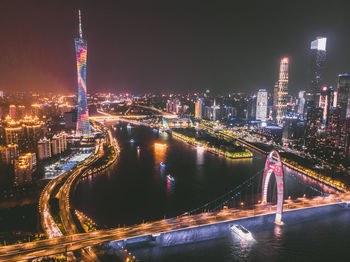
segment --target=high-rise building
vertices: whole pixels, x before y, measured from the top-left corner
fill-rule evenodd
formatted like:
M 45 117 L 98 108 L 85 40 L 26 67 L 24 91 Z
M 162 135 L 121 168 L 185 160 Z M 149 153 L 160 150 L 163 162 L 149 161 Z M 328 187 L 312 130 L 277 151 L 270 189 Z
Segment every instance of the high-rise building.
M 1 153 L 2 159 L 5 163 L 9 165 L 13 165 L 16 158 L 17 158 L 18 154 L 18 145 L 16 144 L 9 144 L 9 145 L 1 147 Z
M 247 103 L 246 118 L 248 121 L 255 120 L 256 118 L 256 110 L 257 106 L 256 105 L 257 101 L 256 96 L 251 96 L 250 98 L 249 96 Z
M 324 84 L 324 82 L 323 75 L 326 63 L 326 46 L 327 38 L 323 37 L 318 37 L 313 41 L 311 43 L 311 72 L 310 87 L 310 91 L 313 96 L 311 98 L 314 106 L 319 106 L 319 102 L 321 89 Z
M 51 157 L 51 144 L 49 139 L 45 138 L 44 138 L 38 141 L 38 158 L 39 160 L 43 160 Z
M 266 89 L 260 89 L 257 94 L 256 113 L 256 120 L 265 121 L 266 121 L 267 115 L 267 93 Z
M 321 128 L 323 117 L 323 109 L 319 107 L 310 107 L 307 113 L 306 130 L 305 137 L 305 141 L 306 149 L 310 152 L 314 153 L 316 152 L 319 145 L 319 132 Z
M 82 33 L 81 18 L 81 14 L 79 9 L 79 38 L 75 38 L 75 42 L 76 60 L 77 65 L 78 87 L 78 99 L 77 120 L 76 133 L 79 135 L 90 135 L 90 126 L 88 113 L 87 94 L 86 75 L 86 71 L 87 63 L 86 65 L 87 57 L 87 42 L 83 38 Z
M 14 105 L 10 105 L 9 108 L 9 116 L 13 119 L 17 118 L 16 117 L 16 106 Z
M 15 174 L 15 185 L 19 185 L 25 183 L 29 183 L 33 180 L 31 175 L 34 170 L 36 166 L 36 157 L 35 153 L 28 153 L 18 157 L 18 158 L 15 162 L 15 168 L 14 166 Z
M 214 121 L 214 123 L 217 119 L 217 109 L 218 109 L 216 104 L 216 100 L 214 98 L 213 109 L 213 117 L 212 121 Z
M 350 103 L 348 103 L 350 96 L 349 98 L 350 84 L 350 74 L 341 74 L 338 76 L 337 93 L 337 107 L 339 107 L 341 111 L 341 119 L 344 120 L 350 117 Z
M 288 68 L 289 60 L 287 57 L 283 57 L 280 63 L 280 69 L 278 85 L 277 109 L 277 114 L 276 118 L 278 126 L 279 125 L 283 125 L 283 119 L 285 115 L 288 101 Z
M 56 155 L 61 153 L 67 150 L 67 137 L 66 133 L 62 132 L 62 133 L 54 135 L 51 140 L 52 150 L 52 155 Z
M 278 95 L 279 85 L 278 81 L 276 82 L 275 82 L 273 90 L 273 117 L 275 120 L 277 113 L 277 109 L 278 99 Z
M 203 100 L 202 99 L 198 99 L 196 103 L 195 104 L 195 118 L 200 119 L 202 119 L 203 104 Z
M 327 120 L 326 131 L 327 138 L 331 147 L 335 148 L 339 147 L 340 141 L 341 128 L 340 109 L 335 107 L 330 107 L 328 114 Z
M 304 114 L 305 102 L 305 91 L 299 91 L 298 98 L 298 108 L 297 110 L 298 114 L 302 115 Z

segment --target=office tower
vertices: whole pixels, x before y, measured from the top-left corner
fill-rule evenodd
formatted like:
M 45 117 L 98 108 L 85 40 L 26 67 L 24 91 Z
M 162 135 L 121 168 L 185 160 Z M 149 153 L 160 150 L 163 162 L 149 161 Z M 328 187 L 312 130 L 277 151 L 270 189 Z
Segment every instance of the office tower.
M 350 113 L 350 106 L 348 102 L 349 101 L 350 81 L 350 74 L 341 74 L 338 76 L 337 93 L 337 107 L 339 107 L 341 111 L 341 119 L 344 120 L 349 117 Z
M 286 56 L 281 60 L 280 65 L 280 69 L 278 85 L 277 106 L 277 114 L 276 118 L 278 126 L 283 124 L 283 118 L 285 115 L 288 101 L 287 96 L 288 98 L 288 66 L 289 60 Z
M 288 114 L 284 117 L 283 121 L 283 125 L 282 140 L 283 144 L 288 145 L 297 146 L 301 146 L 303 141 L 303 139 L 305 132 L 305 128 L 304 121 L 301 121 L 295 113 L 293 114 Z
M 266 89 L 260 89 L 257 94 L 256 113 L 256 120 L 265 121 L 266 121 L 267 113 L 267 93 Z
M 339 146 L 343 151 L 345 155 L 344 156 L 348 158 L 349 155 L 350 137 L 349 119 L 350 115 L 350 105 L 349 101 L 350 89 L 350 74 L 338 74 L 337 93 L 337 106 L 340 111 L 340 139 Z
M 339 147 L 340 142 L 341 126 L 341 110 L 338 108 L 334 107 L 330 107 L 328 114 L 327 120 L 326 131 L 327 138 L 331 147 L 335 148 Z
M 252 96 L 248 99 L 246 115 L 246 119 L 249 121 L 257 119 L 256 118 L 256 105 L 257 101 L 256 96 Z
M 216 113 L 216 109 L 217 111 L 216 105 L 216 101 L 214 98 L 213 109 L 213 117 L 212 121 L 216 121 L 216 116 L 217 118 Z
M 323 118 L 323 109 L 318 107 L 313 107 L 308 110 L 307 114 L 306 129 L 305 139 L 307 150 L 315 154 L 318 146 L 318 133 L 321 127 Z
M 311 101 L 315 107 L 319 106 L 319 102 L 321 89 L 324 84 L 324 81 L 323 76 L 326 63 L 326 46 L 327 38 L 323 37 L 318 37 L 313 41 L 311 43 L 311 71 L 310 88 L 310 92 L 312 95 Z
M 278 96 L 278 89 L 279 91 L 278 87 L 279 87 L 278 81 L 276 82 L 275 82 L 273 90 L 273 111 L 275 112 L 274 114 L 274 118 L 276 117 L 277 113 Z
M 86 66 L 87 54 L 87 42 L 83 38 L 82 33 L 81 18 L 81 14 L 79 9 L 79 38 L 75 38 L 75 47 L 76 55 L 78 86 L 78 105 L 77 120 L 76 133 L 79 135 L 90 135 L 90 126 L 88 114 L 87 94 L 86 77 L 86 70 L 87 64 Z
M 304 114 L 305 102 L 305 91 L 299 91 L 298 98 L 298 108 L 297 110 L 298 114 L 302 115 Z
M 203 100 L 202 99 L 198 99 L 196 103 L 195 104 L 195 118 L 200 119 L 202 119 L 203 102 Z
M 320 93 L 319 100 L 319 107 L 323 109 L 323 122 L 326 123 L 329 109 L 333 106 L 334 94 L 334 90 L 332 86 L 326 87 L 328 86 L 323 86 Z

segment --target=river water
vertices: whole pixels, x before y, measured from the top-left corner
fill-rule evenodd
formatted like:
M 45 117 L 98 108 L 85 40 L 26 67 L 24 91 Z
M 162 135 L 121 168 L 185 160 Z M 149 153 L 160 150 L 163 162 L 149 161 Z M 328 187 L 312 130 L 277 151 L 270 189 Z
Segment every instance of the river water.
M 234 160 L 199 151 L 195 148 L 171 137 L 165 133 L 161 134 L 147 127 L 135 127 L 129 128 L 121 122 L 113 132 L 121 147 L 121 153 L 117 164 L 104 173 L 86 178 L 79 181 L 73 199 L 74 206 L 90 217 L 102 228 L 111 228 L 120 225 L 130 225 L 142 222 L 176 216 L 200 206 L 224 194 L 254 175 L 263 169 L 265 162 L 265 156 L 254 154 L 254 159 Z M 256 260 L 260 256 L 268 256 L 269 244 L 275 245 L 273 241 L 275 234 L 272 222 L 266 227 L 262 225 L 258 230 L 257 237 L 262 245 L 255 252 L 246 251 L 251 255 L 244 256 L 233 247 L 234 240 L 226 237 L 219 240 L 212 240 L 179 247 L 167 248 L 154 252 L 154 248 L 148 248 L 135 250 L 137 257 L 143 261 L 243 261 Z M 305 195 L 309 197 L 319 195 L 323 192 L 331 192 L 329 188 L 314 182 L 290 170 L 285 170 L 285 197 L 290 196 L 294 198 Z M 244 202 L 259 195 L 259 182 L 257 185 L 244 193 L 238 200 Z M 274 181 L 272 181 L 270 198 L 275 199 Z M 317 231 L 318 223 L 308 222 L 313 229 Z M 302 234 L 304 229 L 303 224 L 295 233 Z M 155 143 L 167 144 L 167 147 L 155 146 Z M 167 177 L 169 173 L 175 180 L 171 182 Z M 278 246 L 283 245 L 286 240 L 282 239 Z M 290 229 L 294 240 L 298 238 Z M 296 243 L 298 248 L 295 252 L 303 247 Z M 280 258 L 277 254 L 272 260 Z M 289 261 L 304 261 L 301 255 L 300 260 Z M 158 163 L 165 163 L 164 168 Z M 210 258 L 205 260 L 202 256 Z

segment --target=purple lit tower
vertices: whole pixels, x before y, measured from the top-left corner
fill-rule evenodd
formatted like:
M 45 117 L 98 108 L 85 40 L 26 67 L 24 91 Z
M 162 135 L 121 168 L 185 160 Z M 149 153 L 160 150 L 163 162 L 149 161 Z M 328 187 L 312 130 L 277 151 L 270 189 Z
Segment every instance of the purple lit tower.
M 86 73 L 87 47 L 87 43 L 82 37 L 81 13 L 79 9 L 79 38 L 74 39 L 75 44 L 76 58 L 77 67 L 78 87 L 78 101 L 77 118 L 76 133 L 83 136 L 90 135 L 90 127 L 88 111 L 87 96 L 86 77 Z

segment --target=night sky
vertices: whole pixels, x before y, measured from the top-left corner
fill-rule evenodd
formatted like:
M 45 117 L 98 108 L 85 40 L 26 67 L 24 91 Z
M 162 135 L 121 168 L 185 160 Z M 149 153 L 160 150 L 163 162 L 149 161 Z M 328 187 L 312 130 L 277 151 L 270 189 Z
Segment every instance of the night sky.
M 350 1 L 297 1 L 236 1 L 207 1 L 203 0 L 195 1 L 166 0 L 156 1 L 108 1 L 98 0 L 92 1 L 0 0 L 0 90 L 9 91 L 30 91 L 76 92 L 76 69 L 73 38 L 78 36 L 78 9 L 82 9 L 84 38 L 88 41 L 87 87 L 89 92 L 101 91 L 142 93 L 147 92 L 190 92 L 210 90 L 214 93 L 223 94 L 241 91 L 251 93 L 260 88 L 271 89 L 278 76 L 279 59 L 285 56 L 290 56 L 290 89 L 293 94 L 308 86 L 309 51 L 310 41 L 319 35 L 328 37 L 327 50 L 328 66 L 325 77 L 328 84 L 335 85 L 338 73 L 350 72 Z

